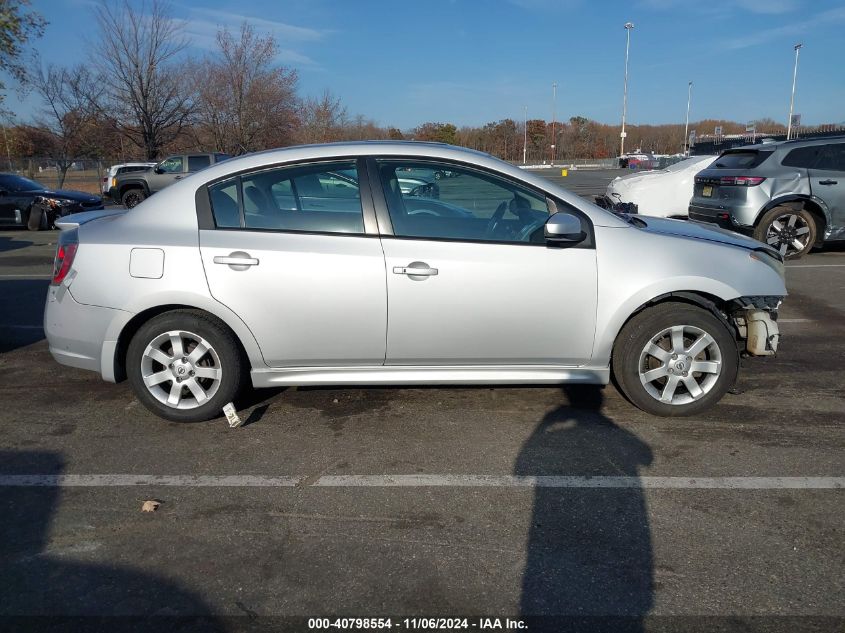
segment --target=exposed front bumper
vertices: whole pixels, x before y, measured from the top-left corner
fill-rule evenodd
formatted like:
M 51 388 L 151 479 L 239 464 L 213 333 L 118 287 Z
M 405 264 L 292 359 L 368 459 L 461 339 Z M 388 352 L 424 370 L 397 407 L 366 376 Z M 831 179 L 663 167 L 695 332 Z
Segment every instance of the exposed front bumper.
M 121 310 L 81 304 L 74 299 L 66 285 L 50 286 L 45 307 L 44 322 L 44 329 L 49 346 L 49 350 L 54 359 L 61 364 L 102 373 L 102 354 L 108 328 L 115 318 L 124 314 Z

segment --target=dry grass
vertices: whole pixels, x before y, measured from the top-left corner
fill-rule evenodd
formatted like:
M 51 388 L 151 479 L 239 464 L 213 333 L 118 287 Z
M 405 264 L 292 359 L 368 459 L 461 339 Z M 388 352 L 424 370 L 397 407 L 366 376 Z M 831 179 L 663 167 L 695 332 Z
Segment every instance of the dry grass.
M 62 186 L 63 189 L 71 189 L 97 195 L 101 195 L 100 184 L 100 178 L 95 170 L 87 170 L 83 171 L 69 171 Z M 33 174 L 33 179 L 47 187 L 53 189 L 57 188 L 58 182 L 58 178 L 55 171 L 51 170 Z

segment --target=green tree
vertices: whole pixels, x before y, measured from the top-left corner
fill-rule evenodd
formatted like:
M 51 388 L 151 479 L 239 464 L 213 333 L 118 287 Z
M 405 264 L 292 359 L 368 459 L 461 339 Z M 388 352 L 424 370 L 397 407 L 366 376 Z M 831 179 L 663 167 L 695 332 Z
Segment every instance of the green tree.
M 26 44 L 33 39 L 41 36 L 47 23 L 41 15 L 34 11 L 28 11 L 29 0 L 0 0 L 0 72 L 9 75 L 21 84 L 26 84 L 29 78 L 27 68 L 22 59 Z M 0 91 L 6 90 L 5 84 L 0 79 Z M 0 92 L 0 103 L 2 103 L 5 95 Z

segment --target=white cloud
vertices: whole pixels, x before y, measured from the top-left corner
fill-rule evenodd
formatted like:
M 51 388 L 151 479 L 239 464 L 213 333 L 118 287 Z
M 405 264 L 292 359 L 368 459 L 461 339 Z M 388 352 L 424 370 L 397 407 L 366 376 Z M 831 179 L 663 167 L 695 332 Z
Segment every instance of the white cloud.
M 190 12 L 198 14 L 202 14 L 207 22 L 213 22 L 218 26 L 239 27 L 241 23 L 247 22 L 253 25 L 256 29 L 271 32 L 281 41 L 317 41 L 322 39 L 332 31 L 297 26 L 278 21 L 255 17 L 250 15 L 233 13 L 200 7 L 191 7 Z M 214 20 L 207 20 L 213 16 Z
M 795 44 L 794 40 L 813 28 L 832 24 L 845 22 L 845 7 L 822 12 L 803 21 L 793 22 L 782 26 L 749 33 L 743 36 L 722 42 L 722 46 L 735 50 L 755 46 L 779 39 L 785 40 L 785 45 Z

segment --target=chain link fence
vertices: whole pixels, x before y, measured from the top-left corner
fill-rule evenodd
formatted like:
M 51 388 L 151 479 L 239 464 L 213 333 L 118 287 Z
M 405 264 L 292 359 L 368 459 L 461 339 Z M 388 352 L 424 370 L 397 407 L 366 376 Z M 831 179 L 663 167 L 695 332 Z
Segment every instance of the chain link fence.
M 112 165 L 124 162 L 117 158 L 111 159 L 104 158 L 100 159 L 81 159 L 73 160 L 70 167 L 67 171 L 61 189 L 72 189 L 98 195 L 102 195 L 103 178 L 106 177 L 108 168 Z M 29 178 L 51 189 L 59 188 L 60 173 L 55 161 L 47 158 L 23 158 L 7 157 L 0 160 L 0 170 Z

